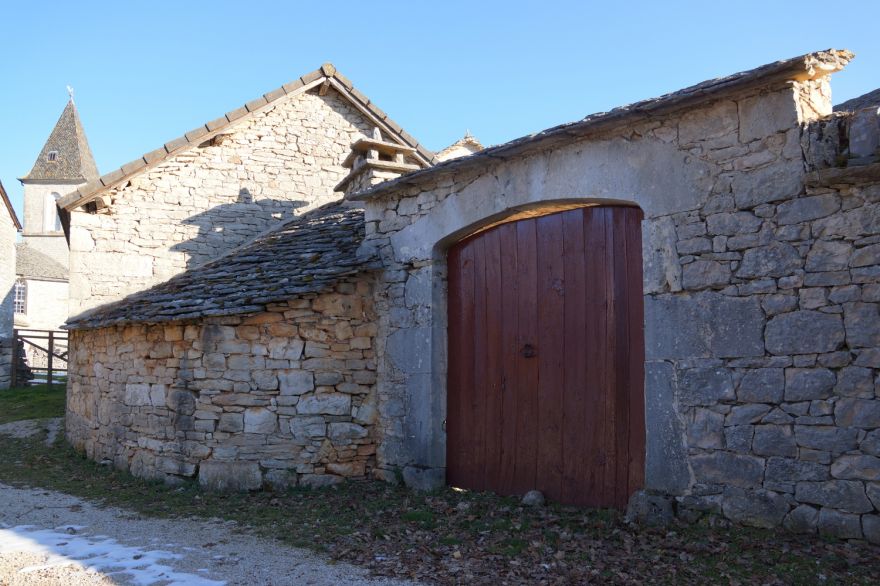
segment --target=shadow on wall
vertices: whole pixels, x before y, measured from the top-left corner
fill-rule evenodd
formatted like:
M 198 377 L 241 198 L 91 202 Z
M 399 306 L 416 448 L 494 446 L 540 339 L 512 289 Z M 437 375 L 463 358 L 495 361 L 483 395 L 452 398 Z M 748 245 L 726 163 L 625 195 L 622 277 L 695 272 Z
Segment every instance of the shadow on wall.
M 198 226 L 199 232 L 194 238 L 171 246 L 172 251 L 187 254 L 187 268 L 198 266 L 215 258 L 223 253 L 247 242 L 263 231 L 278 223 L 292 219 L 296 215 L 295 210 L 307 206 L 310 202 L 302 200 L 278 200 L 268 199 L 256 200 L 247 188 L 241 188 L 236 203 L 222 204 L 183 220 L 183 224 Z

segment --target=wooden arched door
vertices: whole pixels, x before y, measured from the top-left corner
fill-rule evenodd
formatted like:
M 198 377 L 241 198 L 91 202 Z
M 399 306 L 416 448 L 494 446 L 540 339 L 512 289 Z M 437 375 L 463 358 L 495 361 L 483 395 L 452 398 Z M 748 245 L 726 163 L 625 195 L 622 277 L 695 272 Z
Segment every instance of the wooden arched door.
M 643 303 L 642 293 L 641 210 L 635 207 L 607 206 L 581 208 L 499 224 L 458 242 L 448 252 L 448 322 L 447 482 L 452 486 L 514 495 L 537 489 L 563 504 L 624 508 L 630 495 L 643 486 L 645 453 Z

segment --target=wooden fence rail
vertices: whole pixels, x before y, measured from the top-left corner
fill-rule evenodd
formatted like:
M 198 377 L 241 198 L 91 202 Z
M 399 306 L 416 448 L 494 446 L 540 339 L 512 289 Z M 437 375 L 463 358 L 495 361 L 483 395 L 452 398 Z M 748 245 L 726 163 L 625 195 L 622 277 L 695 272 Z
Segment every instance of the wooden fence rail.
M 67 374 L 68 346 L 68 335 L 66 331 L 58 330 L 15 329 L 14 334 L 12 378 L 11 382 L 13 387 L 44 382 L 51 386 L 54 381 L 58 380 L 61 373 Z M 45 357 L 45 366 L 36 364 L 37 359 Z M 45 374 L 45 379 L 35 377 L 35 373 Z M 29 358 L 34 364 L 29 363 Z

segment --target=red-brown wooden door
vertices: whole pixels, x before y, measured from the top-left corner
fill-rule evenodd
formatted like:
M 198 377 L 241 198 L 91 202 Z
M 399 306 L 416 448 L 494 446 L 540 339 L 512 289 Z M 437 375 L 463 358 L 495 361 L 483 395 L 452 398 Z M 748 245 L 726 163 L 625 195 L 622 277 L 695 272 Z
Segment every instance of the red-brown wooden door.
M 581 208 L 501 224 L 458 242 L 448 251 L 448 321 L 447 481 L 451 486 L 519 495 L 536 488 L 559 502 L 592 507 L 625 507 L 629 496 L 643 485 L 645 444 L 643 381 L 644 355 L 640 209 L 632 207 L 611 206 Z

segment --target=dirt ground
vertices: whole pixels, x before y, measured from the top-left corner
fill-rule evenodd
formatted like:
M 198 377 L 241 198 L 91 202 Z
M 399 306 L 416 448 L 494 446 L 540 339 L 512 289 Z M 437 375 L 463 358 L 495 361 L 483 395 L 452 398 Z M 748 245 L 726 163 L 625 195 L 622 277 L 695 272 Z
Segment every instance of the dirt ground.
M 364 570 L 345 564 L 328 562 L 313 553 L 254 536 L 234 522 L 217 519 L 148 519 L 125 509 L 96 506 L 77 497 L 42 489 L 14 488 L 0 483 L 0 585 L 50 585 L 67 586 L 120 584 L 209 586 L 232 585 L 330 585 L 341 584 L 387 586 L 415 583 L 387 579 L 369 580 Z M 23 436 L 57 430 L 57 422 L 18 422 L 4 426 L 4 435 Z

